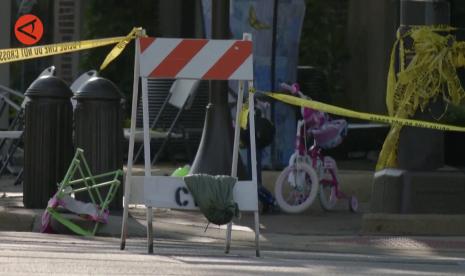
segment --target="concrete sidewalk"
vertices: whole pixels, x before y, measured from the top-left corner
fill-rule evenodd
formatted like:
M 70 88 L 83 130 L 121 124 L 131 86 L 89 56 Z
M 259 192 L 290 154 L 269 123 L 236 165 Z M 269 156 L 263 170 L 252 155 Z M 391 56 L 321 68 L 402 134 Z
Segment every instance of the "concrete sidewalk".
M 378 255 L 440 257 L 465 257 L 465 237 L 461 236 L 438 237 L 418 236 L 361 236 L 356 233 L 360 229 L 361 214 L 353 215 L 341 212 L 337 212 L 333 214 L 335 218 L 310 213 L 303 216 L 276 215 L 261 216 L 260 226 L 261 234 L 260 238 L 262 250 L 289 251 L 322 252 Z M 154 213 L 154 222 L 155 254 L 157 250 L 157 244 L 166 241 L 174 241 L 180 246 L 187 243 L 200 249 L 204 246 L 223 247 L 225 235 L 225 227 L 211 226 L 205 231 L 206 221 L 198 212 L 184 212 L 157 209 Z M 254 234 L 251 226 L 253 218 L 249 215 L 245 215 L 242 219 L 234 223 L 232 235 L 232 253 L 236 250 L 250 250 L 252 255 L 254 251 Z M 145 210 L 141 208 L 131 209 L 131 215 L 128 226 L 129 234 L 127 242 L 128 246 L 134 243 L 140 244 L 145 238 L 146 233 L 145 222 Z M 102 226 L 97 235 L 120 238 L 121 216 L 112 215 L 109 220 L 109 224 Z M 16 230 L 38 232 L 40 225 L 40 210 L 34 210 L 24 216 L 30 218 L 34 223 L 27 228 L 24 223 L 22 228 Z M 69 234 L 69 231 L 58 224 L 53 224 L 60 233 Z M 2 231 L 8 231 L 8 229 L 0 229 L 0 236 Z M 119 245 L 119 240 L 115 244 L 116 249 Z M 15 213 L 17 218 L 19 213 Z
M 325 212 L 320 209 L 318 202 L 314 203 L 305 213 L 294 215 L 280 213 L 260 216 L 261 245 L 264 249 L 282 250 L 348 252 L 372 252 L 376 254 L 380 252 L 399 255 L 420 254 L 429 254 L 453 256 L 460 255 L 465 255 L 465 236 L 434 237 L 421 236 L 381 236 L 369 235 L 361 236 L 361 233 L 367 233 L 363 228 L 363 212 L 367 210 L 372 180 L 372 172 L 356 170 L 342 170 L 340 174 L 343 190 L 358 197 L 361 202 L 361 212 L 356 214 L 350 213 L 347 207 L 347 202 L 340 202 L 337 206 L 335 211 Z M 204 243 L 218 245 L 223 245 L 225 234 L 225 227 L 210 225 L 206 231 L 207 222 L 201 213 L 160 209 L 156 209 L 154 213 L 154 221 L 153 225 L 155 240 L 176 240 L 183 242 Z M 40 220 L 43 210 L 30 210 L 22 207 L 22 186 L 12 186 L 13 179 L 7 179 L 3 178 L 0 182 L 0 231 L 15 231 L 38 232 L 40 228 Z M 244 213 L 241 219 L 234 221 L 232 247 L 246 247 L 253 250 L 254 245 L 253 218 L 251 214 Z M 128 244 L 133 239 L 139 239 L 145 237 L 146 233 L 145 209 L 141 206 L 130 209 Z M 101 236 L 119 237 L 121 229 L 121 215 L 112 213 L 108 224 L 101 227 L 97 234 Z M 270 184 L 279 172 L 268 172 L 264 171 L 264 182 Z M 55 224 L 61 233 L 69 233 L 69 231 Z M 162 170 L 156 172 L 161 174 L 168 173 L 171 168 L 166 168 L 166 173 Z M 403 222 L 402 227 L 411 224 L 411 220 Z M 377 226 L 371 225 L 375 230 Z

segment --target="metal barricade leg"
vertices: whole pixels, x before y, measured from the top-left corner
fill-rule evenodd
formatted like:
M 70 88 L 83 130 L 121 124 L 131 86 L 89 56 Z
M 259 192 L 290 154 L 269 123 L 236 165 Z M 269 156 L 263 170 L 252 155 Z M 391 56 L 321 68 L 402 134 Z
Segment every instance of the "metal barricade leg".
M 258 211 L 255 211 L 254 214 L 255 233 L 255 239 L 256 253 L 256 257 L 260 257 L 260 238 L 259 221 L 259 215 Z
M 230 250 L 231 241 L 232 227 L 232 222 L 231 222 L 229 223 L 228 223 L 227 227 L 226 240 L 225 249 L 225 253 L 228 254 Z
M 151 254 L 153 253 L 153 211 L 152 207 L 147 207 L 146 213 L 147 219 L 147 245 L 148 253 Z
M 136 40 L 135 54 L 134 73 L 133 90 L 132 107 L 131 116 L 130 137 L 129 142 L 128 161 L 126 179 L 125 183 L 124 198 L 124 209 L 123 214 L 121 236 L 121 240 L 120 249 L 123 250 L 125 249 L 127 234 L 127 228 L 128 212 L 131 186 L 131 182 L 133 161 L 135 133 L 137 105 L 139 80 L 140 76 L 139 71 L 140 70 L 139 63 L 139 58 L 138 54 L 139 46 L 139 42 L 140 41 Z

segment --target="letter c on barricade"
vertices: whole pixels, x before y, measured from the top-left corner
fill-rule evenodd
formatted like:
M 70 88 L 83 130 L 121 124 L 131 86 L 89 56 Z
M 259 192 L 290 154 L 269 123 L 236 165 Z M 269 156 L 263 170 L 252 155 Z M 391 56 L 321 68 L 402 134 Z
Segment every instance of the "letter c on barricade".
M 185 187 L 180 187 L 176 189 L 175 196 L 175 200 L 177 205 L 180 206 L 185 206 L 189 204 L 188 200 L 181 201 L 181 192 L 183 192 L 185 194 L 189 194 L 189 192 L 187 188 Z

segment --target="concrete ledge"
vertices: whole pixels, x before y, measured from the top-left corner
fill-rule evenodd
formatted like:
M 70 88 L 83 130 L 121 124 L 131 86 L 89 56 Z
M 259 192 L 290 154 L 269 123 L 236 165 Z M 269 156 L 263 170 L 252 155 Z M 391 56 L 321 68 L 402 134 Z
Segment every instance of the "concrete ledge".
M 371 203 L 371 212 L 375 213 L 432 214 L 465 214 L 465 209 L 465 174 L 461 171 L 454 169 L 445 169 L 434 171 L 408 171 L 397 169 L 386 169 L 375 173 Z
M 0 231 L 31 231 L 33 227 L 35 219 L 42 210 L 35 210 L 19 208 L 8 208 L 0 207 Z
M 373 213 L 369 214 L 365 214 L 362 219 L 362 225 L 361 234 L 368 234 L 399 235 L 437 235 L 441 236 L 460 235 L 465 235 L 465 215 L 421 214 L 396 214 Z

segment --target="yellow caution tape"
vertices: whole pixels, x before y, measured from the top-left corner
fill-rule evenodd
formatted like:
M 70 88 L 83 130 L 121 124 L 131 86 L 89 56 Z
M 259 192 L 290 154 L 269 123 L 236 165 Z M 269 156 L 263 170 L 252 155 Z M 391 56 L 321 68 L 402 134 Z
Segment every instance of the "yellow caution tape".
M 29 47 L 19 48 L 4 49 L 0 50 L 0 64 L 42 57 L 66 53 L 99 47 L 117 43 L 126 37 L 115 37 L 113 38 L 98 39 L 92 40 L 88 40 L 73 42 L 69 42 L 45 45 Z
M 139 28 L 133 28 L 133 29 L 124 39 L 120 40 L 116 46 L 112 49 L 103 62 L 100 67 L 100 71 L 106 68 L 108 64 L 112 62 L 116 57 L 118 57 L 125 48 L 129 42 L 133 39 L 137 37 L 145 36 L 145 34 L 142 28 L 138 27 Z
M 108 55 L 102 64 L 101 69 L 105 68 L 108 64 L 118 56 L 129 42 L 136 37 L 141 36 L 142 28 L 135 28 L 126 36 L 98 39 L 78 41 L 74 42 L 68 42 L 37 46 L 20 48 L 0 49 L 0 64 L 14 62 L 24 60 L 61 54 L 84 50 L 118 43 L 117 44 Z
M 432 101 L 441 97 L 446 102 L 457 106 L 465 97 L 465 91 L 461 85 L 456 68 L 465 67 L 465 42 L 456 40 L 455 36 L 449 32 L 457 30 L 449 26 L 415 26 L 403 34 L 397 33 L 397 39 L 391 51 L 390 64 L 387 83 L 386 102 L 389 116 L 397 118 L 410 118 L 419 110 L 424 111 Z M 388 134 L 382 147 L 376 168 L 378 170 L 388 167 L 397 167 L 397 152 L 402 126 L 401 124 L 394 124 Z M 396 74 L 395 66 L 397 45 L 399 45 L 399 55 L 400 71 Z M 403 41 L 408 35 L 413 41 L 412 45 L 407 48 Z M 414 54 L 406 66 L 406 55 L 407 51 Z
M 249 108 L 248 110 L 248 105 L 243 105 L 240 116 L 240 126 L 242 129 L 246 129 L 247 127 L 248 118 Z
M 450 131 L 465 132 L 465 127 L 449 125 L 418 120 L 399 118 L 376 114 L 355 111 L 331 105 L 311 100 L 304 99 L 290 95 L 268 92 L 263 94 L 270 97 L 288 104 L 310 108 L 333 114 L 341 116 L 354 118 L 371 121 L 379 122 L 389 124 L 400 124 L 406 126 L 426 128 L 444 131 Z
M 450 104 L 457 105 L 465 99 L 465 91 L 457 74 L 457 68 L 465 68 L 465 42 L 456 40 L 455 36 L 449 33 L 457 29 L 449 26 L 415 26 L 403 34 L 397 32 L 397 39 L 394 44 L 391 52 L 386 95 L 386 103 L 389 116 L 354 111 L 318 102 L 282 94 L 278 94 L 269 92 L 264 94 L 280 101 L 293 105 L 311 108 L 337 115 L 390 124 L 391 128 L 382 147 L 376 168 L 378 170 L 388 167 L 397 167 L 397 150 L 402 126 L 420 127 L 444 131 L 452 131 L 465 132 L 465 127 L 409 119 L 419 110 L 424 111 L 432 100 L 439 98 Z M 396 51 L 399 47 L 399 60 L 400 70 L 397 75 L 395 71 Z M 413 44 L 407 49 L 403 40 L 409 35 L 413 40 Z M 415 53 L 406 67 L 406 52 Z M 241 112 L 246 115 L 246 110 Z M 448 33 L 444 35 L 439 33 Z

